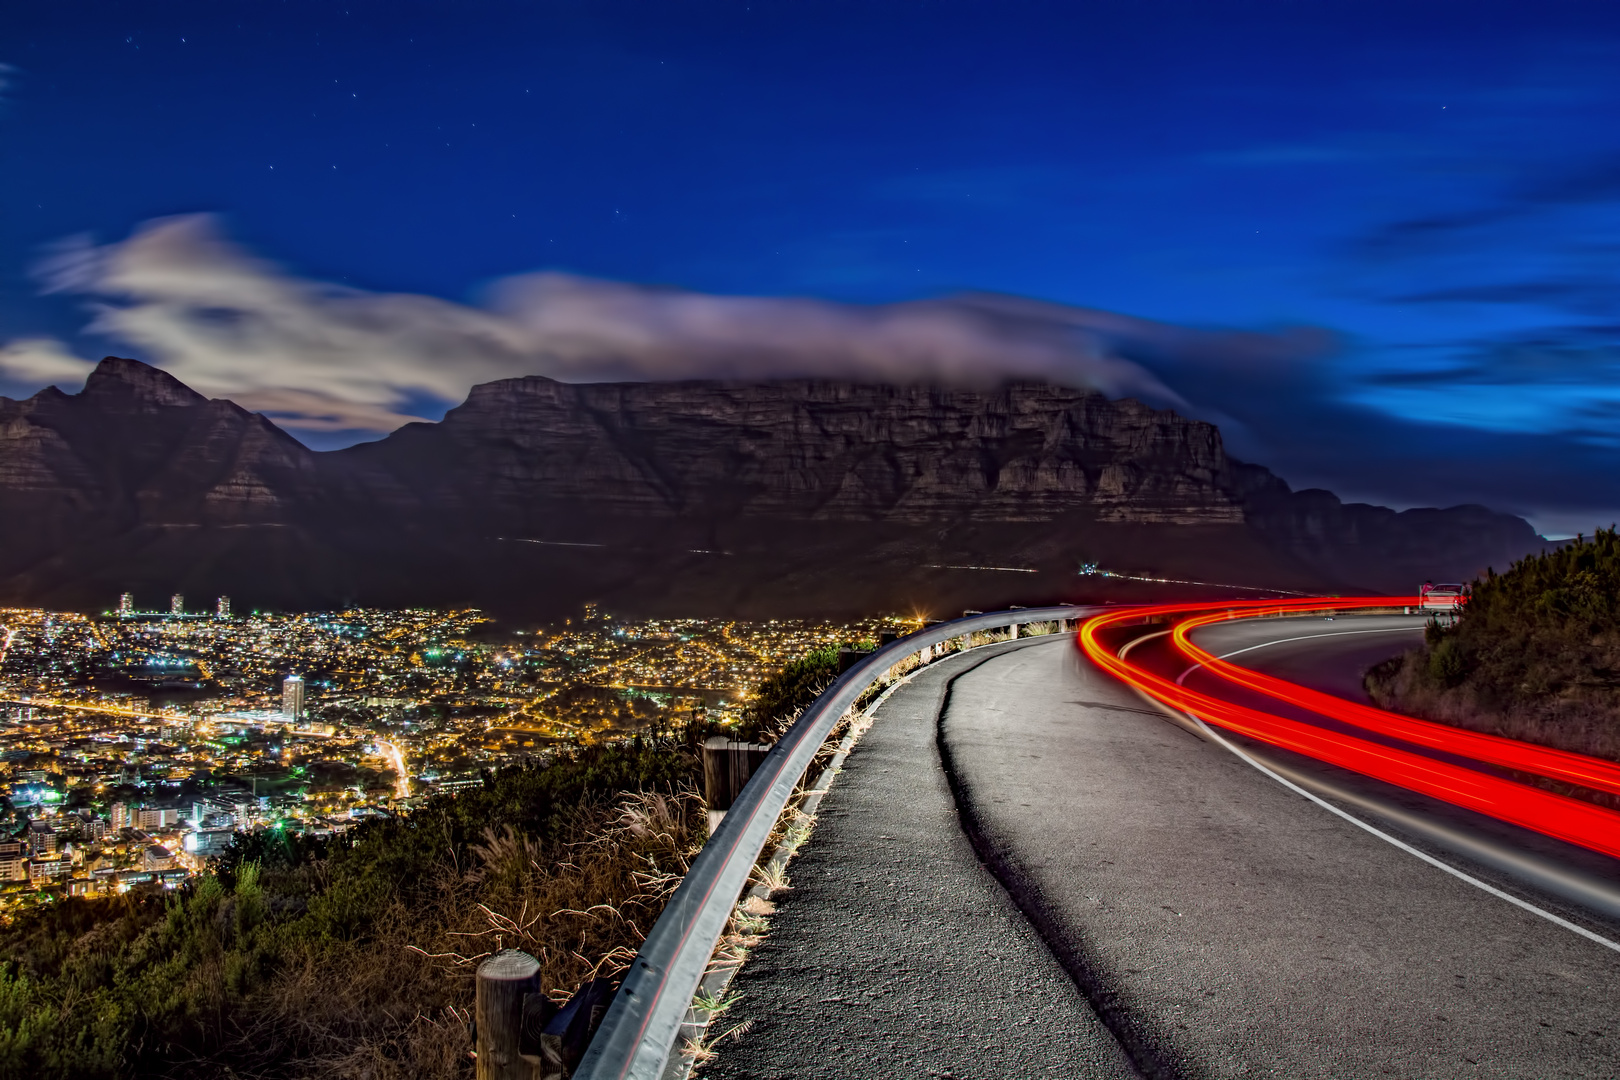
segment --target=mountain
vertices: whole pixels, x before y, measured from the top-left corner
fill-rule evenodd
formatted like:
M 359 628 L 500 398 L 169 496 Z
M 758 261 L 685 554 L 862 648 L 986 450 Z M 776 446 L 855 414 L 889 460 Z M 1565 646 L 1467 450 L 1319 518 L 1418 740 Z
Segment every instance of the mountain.
M 1126 573 L 1274 590 L 1410 590 L 1427 578 L 1465 578 L 1541 546 L 1525 521 L 1477 507 L 1399 512 L 1341 501 L 1326 491 L 1294 491 L 1265 469 L 1230 459 L 1215 426 L 1083 390 L 1024 383 L 986 390 L 819 381 L 564 384 L 535 376 L 480 385 L 439 423 L 413 423 L 376 442 L 319 454 L 232 402 L 208 399 L 147 364 L 108 357 L 76 396 L 50 388 L 23 402 L 0 398 L 0 602 L 103 607 L 125 589 L 151 605 L 175 591 L 285 608 L 469 603 L 526 617 L 554 616 L 592 599 L 628 613 L 814 615 L 902 609 L 945 613 L 967 606 L 1122 594 L 1143 585 L 1076 574 L 1083 562 Z

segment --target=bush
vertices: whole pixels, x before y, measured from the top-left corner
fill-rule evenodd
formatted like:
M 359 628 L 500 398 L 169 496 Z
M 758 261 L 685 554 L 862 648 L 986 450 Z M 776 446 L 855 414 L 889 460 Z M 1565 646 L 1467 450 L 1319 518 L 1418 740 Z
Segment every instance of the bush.
M 1442 687 L 1450 688 L 1461 682 L 1467 671 L 1467 660 L 1458 641 L 1450 637 L 1441 639 L 1430 651 L 1427 662 L 1427 670 L 1430 680 Z
M 1474 583 L 1456 625 L 1431 624 L 1424 644 L 1397 663 L 1382 665 L 1368 674 L 1368 690 L 1382 706 L 1426 717 L 1573 751 L 1620 759 L 1620 536 L 1612 527 L 1553 551 L 1518 561 L 1504 574 L 1489 573 Z
M 687 791 L 696 779 L 695 760 L 679 747 L 632 744 L 581 749 L 554 760 L 489 773 L 484 787 L 435 798 L 411 813 L 368 823 L 330 841 L 310 841 L 269 831 L 239 838 L 215 869 L 178 894 L 132 893 L 116 898 L 64 900 L 22 915 L 0 932 L 0 1078 L 234 1077 L 366 1077 L 372 1080 L 471 1076 L 466 1027 L 476 958 L 504 945 L 526 948 L 541 960 L 542 989 L 566 993 L 592 974 L 610 974 L 627 962 L 704 837 L 702 805 Z
M 830 645 L 813 651 L 785 666 L 780 672 L 765 679 L 744 709 L 736 737 L 743 741 L 774 741 L 808 705 L 837 678 L 840 646 Z

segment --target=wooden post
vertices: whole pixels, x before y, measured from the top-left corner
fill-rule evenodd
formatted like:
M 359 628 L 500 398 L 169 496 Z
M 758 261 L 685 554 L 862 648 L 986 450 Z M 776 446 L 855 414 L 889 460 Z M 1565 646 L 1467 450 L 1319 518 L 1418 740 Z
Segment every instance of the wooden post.
M 713 736 L 706 740 L 703 747 L 705 798 L 712 814 L 728 810 L 755 770 L 769 752 L 770 745 L 736 742 L 721 736 Z
M 711 811 L 722 811 L 730 807 L 730 799 L 728 789 L 729 771 L 727 759 L 727 748 L 730 742 L 725 736 L 715 735 L 705 740 L 702 753 L 705 799 Z
M 476 1080 L 535 1080 L 539 1075 L 538 1066 L 519 1056 L 524 994 L 539 992 L 539 963 L 533 956 L 519 950 L 505 949 L 486 960 L 477 968 L 475 999 L 476 1051 Z

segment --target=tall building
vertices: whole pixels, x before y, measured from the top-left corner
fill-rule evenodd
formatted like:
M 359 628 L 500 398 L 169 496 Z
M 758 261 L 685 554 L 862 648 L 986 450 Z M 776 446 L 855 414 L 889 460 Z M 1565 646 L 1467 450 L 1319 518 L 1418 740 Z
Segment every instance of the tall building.
M 216 618 L 221 619 L 226 619 L 230 618 L 231 612 L 230 598 L 227 596 L 219 596 L 216 602 Z
M 303 719 L 305 703 L 305 690 L 304 681 L 301 676 L 294 674 L 287 677 L 284 681 L 282 691 L 282 714 L 292 720 Z
M 118 610 L 119 616 L 128 616 L 134 614 L 134 601 L 133 594 L 129 592 L 125 592 L 120 595 Z
M 13 840 L 0 841 L 0 881 L 28 880 L 27 850 L 24 842 Z
M 170 605 L 170 615 L 180 615 L 184 613 L 184 599 L 181 593 L 176 593 L 171 596 Z

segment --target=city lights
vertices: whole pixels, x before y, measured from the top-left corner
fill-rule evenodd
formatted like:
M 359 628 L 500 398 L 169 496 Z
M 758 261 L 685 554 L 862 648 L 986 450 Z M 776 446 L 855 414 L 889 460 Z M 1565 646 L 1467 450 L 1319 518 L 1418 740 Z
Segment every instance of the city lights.
M 870 639 L 915 624 L 892 619 L 853 624 L 683 619 L 622 620 L 591 608 L 560 626 L 502 627 L 480 612 L 419 609 L 232 616 L 223 596 L 207 618 L 186 612 L 178 595 L 168 611 L 141 611 L 127 593 L 103 616 L 24 609 L 0 610 L 0 783 L 14 816 L 39 835 L 39 851 L 0 852 L 0 906 L 39 895 L 105 893 L 143 886 L 174 887 L 227 848 L 238 831 L 274 828 L 320 836 L 341 833 L 355 823 L 481 782 L 484 770 L 545 755 L 549 747 L 616 740 L 672 730 L 697 716 L 722 724 L 736 720 L 755 686 L 786 663 L 821 645 Z

